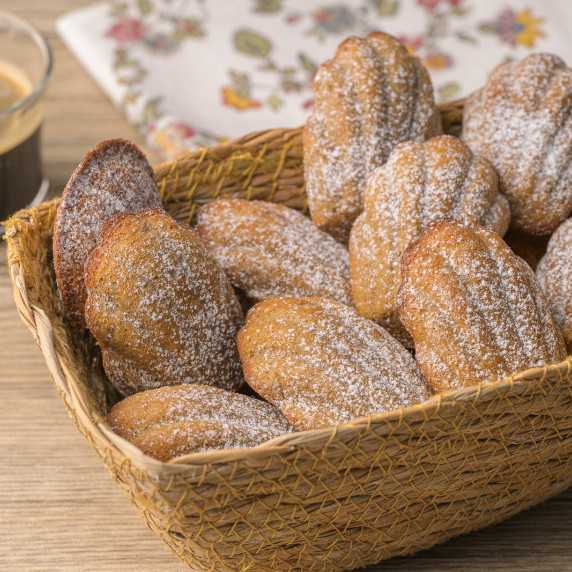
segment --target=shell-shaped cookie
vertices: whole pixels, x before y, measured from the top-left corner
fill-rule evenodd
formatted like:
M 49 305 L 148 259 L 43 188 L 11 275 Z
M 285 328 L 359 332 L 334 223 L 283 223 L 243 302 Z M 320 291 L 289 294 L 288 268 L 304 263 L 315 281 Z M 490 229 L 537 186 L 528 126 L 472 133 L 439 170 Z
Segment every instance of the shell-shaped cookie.
M 428 228 L 405 252 L 402 263 L 402 280 L 398 295 L 401 320 L 415 342 L 416 358 L 422 372 L 431 388 L 437 392 L 469 386 L 482 382 L 496 382 L 522 370 L 562 361 L 566 356 L 564 340 L 552 317 L 543 293 L 530 267 L 510 250 L 497 234 L 483 227 L 465 227 L 455 221 L 441 221 Z
M 82 330 L 86 326 L 84 314 L 86 295 L 84 280 L 84 266 L 89 253 L 96 245 L 99 234 L 105 222 L 120 211 L 131 211 L 135 212 L 149 206 L 161 206 L 160 197 L 152 169 L 143 153 L 132 143 L 123 139 L 107 140 L 91 149 L 75 171 L 64 189 L 55 220 L 53 244 L 55 268 L 59 292 L 69 321 L 75 330 Z
M 563 332 L 569 354 L 572 354 L 572 219 L 568 219 L 558 227 L 550 239 L 545 256 L 540 261 L 536 271 L 536 275 L 547 298 L 554 319 Z
M 86 320 L 89 328 L 101 347 L 105 372 L 110 380 L 123 395 L 167 385 L 198 383 L 234 390 L 244 383 L 235 338 L 243 322 L 242 310 L 230 283 L 195 231 L 187 225 L 177 222 L 158 208 L 148 208 L 136 213 L 119 213 L 105 225 L 96 248 L 91 253 L 86 264 L 85 277 L 87 291 Z
M 114 431 L 152 457 L 164 461 L 189 453 L 220 449 L 252 447 L 273 438 L 293 431 L 293 428 L 277 408 L 268 403 L 247 396 L 200 384 L 185 384 L 144 391 L 131 396 L 117 403 L 105 418 Z
M 401 258 L 404 251 L 430 223 L 446 218 L 454 219 L 466 225 L 482 224 L 501 235 L 507 230 L 510 219 L 510 210 L 507 199 L 498 191 L 498 179 L 494 167 L 485 159 L 475 156 L 465 144 L 455 137 L 443 134 L 424 142 L 405 142 L 395 148 L 385 165 L 377 169 L 368 177 L 364 198 L 364 212 L 358 217 L 351 231 L 350 244 L 351 282 L 354 301 L 358 313 L 379 323 L 405 345 L 412 346 L 412 340 L 400 322 L 397 304 L 397 293 L 401 278 Z
M 463 138 L 474 152 L 490 160 L 498 171 L 501 191 L 507 196 L 511 205 L 513 227 L 534 234 L 542 235 L 549 234 L 568 216 L 572 209 L 572 72 L 559 57 L 548 54 L 533 54 L 518 62 L 509 62 L 497 66 L 490 75 L 486 85 L 469 97 L 464 106 Z
M 199 208 L 197 230 L 234 286 L 241 290 L 251 299 L 255 301 L 281 296 L 303 297 L 316 296 L 330 298 L 352 306 L 350 285 L 349 254 L 346 247 L 339 243 L 299 212 L 284 206 L 264 201 L 249 201 L 237 199 L 215 201 Z
M 305 180 L 312 220 L 320 227 L 341 241 L 346 242 L 353 222 L 362 210 L 362 194 L 367 174 L 385 162 L 391 151 L 398 143 L 409 140 L 423 140 L 441 133 L 440 115 L 434 101 L 432 85 L 428 73 L 420 61 L 409 54 L 407 50 L 395 37 L 379 32 L 375 32 L 364 38 L 350 37 L 341 43 L 333 59 L 322 64 L 318 70 L 314 84 L 315 105 L 306 123 L 303 135 Z
M 430 397 L 430 392 L 410 354 L 380 326 L 360 316 L 346 305 L 322 298 L 289 298 L 283 297 L 260 302 L 249 311 L 245 325 L 238 334 L 237 341 L 247 383 L 265 399 L 279 408 L 294 427 L 300 430 L 316 429 L 351 421 L 359 417 L 382 412 L 423 401 Z

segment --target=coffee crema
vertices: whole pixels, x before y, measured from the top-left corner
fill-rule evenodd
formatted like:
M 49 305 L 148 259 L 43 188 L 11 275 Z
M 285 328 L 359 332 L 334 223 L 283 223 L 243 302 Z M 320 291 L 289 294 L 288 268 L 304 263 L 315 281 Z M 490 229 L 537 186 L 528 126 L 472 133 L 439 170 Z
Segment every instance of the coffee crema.
M 31 89 L 30 83 L 27 79 L 17 68 L 4 70 L 0 66 L 0 111 L 5 109 L 26 95 Z

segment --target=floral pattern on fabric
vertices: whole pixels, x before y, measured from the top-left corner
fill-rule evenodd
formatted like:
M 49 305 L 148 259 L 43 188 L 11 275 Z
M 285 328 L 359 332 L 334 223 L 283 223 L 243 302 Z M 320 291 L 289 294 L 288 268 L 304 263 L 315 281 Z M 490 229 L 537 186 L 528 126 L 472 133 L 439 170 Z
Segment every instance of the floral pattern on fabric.
M 498 34 L 501 40 L 515 47 L 519 44 L 523 45 L 529 48 L 534 48 L 537 39 L 545 37 L 541 27 L 544 19 L 534 17 L 531 10 L 527 9 L 517 12 L 511 8 L 506 8 L 499 13 L 496 19 L 489 23 L 483 23 L 480 28 L 482 32 L 489 33 Z
M 242 133 L 259 129 L 264 116 L 266 127 L 301 124 L 313 105 L 312 85 L 319 63 L 333 56 L 337 45 L 348 35 L 364 36 L 377 29 L 396 35 L 410 52 L 422 60 L 432 77 L 438 102 L 466 96 L 464 65 L 474 65 L 483 49 L 490 53 L 493 41 L 498 55 L 487 66 L 487 71 L 502 61 L 526 55 L 547 37 L 547 23 L 539 3 L 522 4 L 519 0 L 501 2 L 469 0 L 372 0 L 307 2 L 292 0 L 235 0 L 226 7 L 234 14 L 219 25 L 218 4 L 213 0 L 116 0 L 112 6 L 103 40 L 113 44 L 113 73 L 121 92 L 121 102 L 130 118 L 147 136 L 149 143 L 168 159 L 189 148 L 215 144 L 229 137 L 241 134 L 220 125 L 248 126 Z M 196 81 L 211 82 L 209 96 L 197 97 L 191 81 L 188 98 L 196 97 L 197 106 L 213 106 L 206 115 L 220 119 L 220 123 L 201 122 L 199 112 L 185 116 L 176 111 L 173 101 L 179 105 L 185 94 L 168 93 L 170 83 L 153 81 L 155 70 L 162 66 L 167 69 L 177 60 L 176 74 L 185 74 L 184 61 L 190 50 L 203 51 L 217 67 Z M 217 49 L 226 57 L 217 58 Z

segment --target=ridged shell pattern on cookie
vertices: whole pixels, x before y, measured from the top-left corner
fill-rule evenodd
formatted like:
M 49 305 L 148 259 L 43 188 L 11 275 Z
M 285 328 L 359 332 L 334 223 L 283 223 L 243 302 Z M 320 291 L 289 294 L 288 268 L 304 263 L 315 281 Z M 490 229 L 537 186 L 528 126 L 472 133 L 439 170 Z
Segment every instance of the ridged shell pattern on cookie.
M 150 206 L 161 207 L 159 191 L 155 182 L 153 171 L 142 151 L 129 141 L 122 139 L 106 140 L 90 150 L 68 181 L 58 207 L 54 229 L 54 263 L 59 291 L 68 318 L 74 330 L 82 330 L 86 326 L 84 314 L 86 295 L 84 280 L 84 266 L 89 253 L 96 245 L 99 234 L 106 221 L 121 211 L 137 211 Z
M 230 199 L 215 201 L 199 208 L 197 229 L 201 237 L 229 278 L 232 284 L 244 292 L 250 299 L 257 301 L 280 296 L 304 297 L 315 296 L 330 298 L 352 306 L 350 283 L 349 254 L 347 248 L 320 229 L 309 219 L 297 211 L 275 203 Z
M 367 174 L 385 162 L 392 149 L 401 142 L 409 140 L 424 140 L 441 133 L 440 115 L 434 101 L 433 90 L 429 75 L 421 62 L 409 54 L 407 50 L 395 37 L 379 32 L 375 32 L 364 38 L 350 37 L 340 44 L 334 58 L 321 65 L 316 76 L 314 86 L 315 105 L 303 132 L 304 155 L 304 171 L 311 215 L 315 223 L 341 241 L 347 242 L 352 223 L 361 211 L 363 190 Z
M 551 311 L 558 326 L 562 329 L 567 346 L 568 353 L 572 355 L 572 219 L 568 219 L 558 227 L 550 239 L 546 253 L 539 263 L 536 271 L 536 275 L 547 298 Z
M 86 318 L 89 329 L 101 347 L 105 372 L 110 380 L 123 395 L 167 385 L 199 383 L 235 391 L 244 382 L 235 337 L 243 322 L 242 309 L 228 280 L 195 231 L 185 223 L 179 223 L 158 208 L 149 208 L 135 213 L 119 213 L 104 226 L 97 246 L 89 256 L 85 270 L 88 296 L 86 304 Z
M 351 280 L 353 296 L 358 313 L 379 323 L 404 344 L 411 346 L 412 340 L 400 321 L 397 303 L 397 292 L 401 278 L 401 257 L 404 251 L 430 223 L 450 217 L 466 225 L 481 224 L 503 236 L 510 222 L 510 211 L 507 199 L 498 190 L 498 179 L 494 167 L 485 159 L 473 155 L 468 147 L 457 138 L 444 134 L 424 142 L 405 142 L 396 147 L 385 164 L 371 173 L 368 178 L 364 195 L 364 212 L 358 217 L 351 231 L 350 244 Z
M 289 298 L 283 297 L 260 302 L 249 311 L 245 325 L 238 334 L 237 340 L 247 383 L 265 399 L 279 408 L 296 429 L 303 430 L 321 428 L 351 421 L 360 417 L 422 402 L 430 397 L 430 392 L 409 352 L 382 328 L 373 322 L 362 317 L 346 305 L 322 298 Z
M 106 418 L 112 429 L 147 454 L 159 460 L 164 461 L 189 453 L 232 448 L 253 447 L 272 438 L 294 431 L 292 427 L 277 408 L 268 403 L 239 394 L 200 384 L 185 384 L 144 391 L 131 396 L 116 404 Z
M 499 172 L 500 188 L 511 204 L 513 227 L 537 235 L 550 234 L 572 211 L 572 72 L 558 56 L 540 53 L 531 55 L 518 62 L 509 62 L 497 66 L 490 75 L 485 86 L 469 97 L 464 106 L 463 127 L 463 138 L 474 152 L 490 160 Z
M 482 382 L 495 382 L 526 369 L 562 361 L 566 356 L 564 340 L 552 317 L 544 295 L 530 267 L 510 250 L 497 234 L 483 227 L 465 227 L 455 221 L 441 221 L 430 226 L 404 253 L 402 265 L 402 280 L 398 295 L 401 320 L 415 342 L 416 359 L 425 378 L 432 389 L 437 392 L 469 386 Z

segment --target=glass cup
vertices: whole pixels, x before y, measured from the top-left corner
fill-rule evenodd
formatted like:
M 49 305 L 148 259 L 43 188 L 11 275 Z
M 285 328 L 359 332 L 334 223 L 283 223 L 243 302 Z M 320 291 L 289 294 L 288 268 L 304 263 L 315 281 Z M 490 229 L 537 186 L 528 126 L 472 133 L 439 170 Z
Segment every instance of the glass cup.
M 17 209 L 39 203 L 44 199 L 49 187 L 49 181 L 43 177 L 40 150 L 40 134 L 44 111 L 44 103 L 46 90 L 53 68 L 53 58 L 51 50 L 47 42 L 38 30 L 26 21 L 12 14 L 0 11 L 0 221 L 4 220 Z

